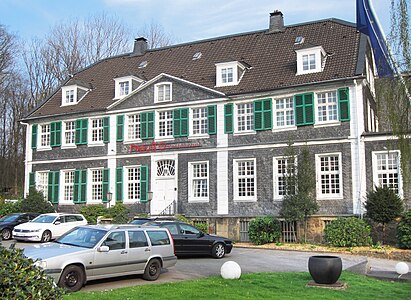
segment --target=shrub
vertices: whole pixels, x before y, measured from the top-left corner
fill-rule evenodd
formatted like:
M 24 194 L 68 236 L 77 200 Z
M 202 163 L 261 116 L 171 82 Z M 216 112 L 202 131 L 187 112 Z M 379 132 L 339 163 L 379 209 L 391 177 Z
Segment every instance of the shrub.
M 363 220 L 353 217 L 347 218 L 339 218 L 333 221 L 325 227 L 325 239 L 329 245 L 337 247 L 348 247 L 363 246 L 367 246 L 371 244 L 371 235 L 370 237 L 371 230 L 370 226 Z
M 258 245 L 275 242 L 278 242 L 281 235 L 281 229 L 280 222 L 275 217 L 271 216 L 264 216 L 262 217 L 258 217 L 254 220 L 250 221 L 249 226 L 248 234 L 250 239 L 253 243 Z
M 97 222 L 97 218 L 100 216 L 108 217 L 109 215 L 108 210 L 104 204 L 98 204 L 96 205 L 87 205 L 83 206 L 80 210 L 80 212 L 87 220 L 89 224 L 96 224 Z
M 411 249 L 411 209 L 404 214 L 404 215 L 398 225 L 397 229 L 397 233 L 398 243 L 400 248 L 409 249 Z
M 21 211 L 20 202 L 14 202 L 16 203 L 8 202 L 1 202 L 0 205 L 0 216 L 4 216 L 8 214 L 20 212 Z
M 1 286 L 0 293 L 0 299 L 20 300 L 21 299 L 42 299 L 46 300 L 51 299 L 62 299 L 63 295 L 63 290 L 55 285 L 52 278 L 46 275 L 43 270 L 33 265 L 33 260 L 26 258 L 21 249 L 7 249 L 0 244 L 0 259 L 2 262 L 2 266 L 0 269 Z
M 209 231 L 209 227 L 207 223 L 194 223 L 193 225 L 198 229 L 202 231 L 203 232 L 208 233 Z
M 20 206 L 21 212 L 30 212 L 43 214 L 44 213 L 50 213 L 55 212 L 55 210 L 53 206 L 49 201 L 45 200 L 43 194 L 35 189 L 34 188 L 30 188 L 28 196 L 24 199 L 22 200 Z
M 367 211 L 367 217 L 376 222 L 385 224 L 390 222 L 401 215 L 403 211 L 403 201 L 393 190 L 388 187 L 376 187 L 376 189 L 367 193 L 367 198 L 366 202 L 365 207 Z
M 118 203 L 108 209 L 108 214 L 113 220 L 112 222 L 115 224 L 121 224 L 128 223 L 129 220 L 128 215 L 129 211 L 130 213 L 130 209 L 128 207 L 121 203 Z

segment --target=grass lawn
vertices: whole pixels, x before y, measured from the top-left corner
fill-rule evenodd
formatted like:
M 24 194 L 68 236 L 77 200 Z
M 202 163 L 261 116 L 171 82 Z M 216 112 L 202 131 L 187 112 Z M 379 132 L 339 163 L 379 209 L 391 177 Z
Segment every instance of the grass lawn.
M 344 290 L 333 290 L 306 286 L 311 279 L 309 273 L 289 273 L 263 273 L 243 274 L 239 280 L 225 280 L 218 276 L 204 279 L 152 285 L 143 285 L 117 289 L 105 292 L 79 292 L 66 295 L 63 300 L 73 300 L 78 299 L 85 300 L 102 299 L 117 300 L 136 299 L 140 300 L 147 299 L 195 299 L 216 299 L 220 300 L 227 299 L 339 299 L 390 299 L 411 299 L 411 283 L 383 281 L 347 272 L 343 272 L 339 280 L 347 283 L 348 287 Z

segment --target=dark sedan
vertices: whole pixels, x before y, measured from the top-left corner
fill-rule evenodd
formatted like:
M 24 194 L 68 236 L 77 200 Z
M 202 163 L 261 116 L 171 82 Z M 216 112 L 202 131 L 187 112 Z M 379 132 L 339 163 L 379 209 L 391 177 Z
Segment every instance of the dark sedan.
M 232 241 L 227 238 L 209 234 L 203 232 L 191 225 L 180 221 L 162 220 L 161 221 L 157 220 L 157 221 L 147 223 L 144 225 L 155 225 L 168 228 L 174 240 L 175 252 L 177 256 L 192 255 L 210 255 L 215 258 L 223 258 L 227 254 L 231 252 L 233 246 Z
M 0 228 L 1 236 L 3 240 L 7 240 L 11 238 L 12 236 L 12 232 L 14 227 L 20 224 L 25 223 L 32 220 L 40 214 L 34 213 L 12 213 L 0 218 Z

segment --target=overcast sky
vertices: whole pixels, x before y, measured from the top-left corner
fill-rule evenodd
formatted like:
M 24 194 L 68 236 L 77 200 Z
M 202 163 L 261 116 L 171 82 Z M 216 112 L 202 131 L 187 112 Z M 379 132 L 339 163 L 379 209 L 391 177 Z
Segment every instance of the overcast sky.
M 275 10 L 281 10 L 284 15 L 285 25 L 289 25 L 322 19 L 337 18 L 352 22 L 356 21 L 356 0 L 350 0 L 198 0 L 0 0 L 0 24 L 5 25 L 8 31 L 28 40 L 34 37 L 43 37 L 53 26 L 62 22 L 66 22 L 73 18 L 83 19 L 90 15 L 99 14 L 105 12 L 109 15 L 114 15 L 122 19 L 125 24 L 135 32 L 153 21 L 163 27 L 165 32 L 169 34 L 179 43 L 263 29 L 268 28 L 269 13 Z M 389 34 L 390 0 L 373 0 L 373 5 L 385 33 Z

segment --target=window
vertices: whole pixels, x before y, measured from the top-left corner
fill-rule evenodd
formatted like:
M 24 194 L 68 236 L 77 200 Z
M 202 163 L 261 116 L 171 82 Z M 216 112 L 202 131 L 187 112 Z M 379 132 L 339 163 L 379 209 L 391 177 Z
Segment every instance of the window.
M 63 171 L 63 189 L 64 193 L 63 197 L 63 201 L 71 202 L 75 199 L 73 198 L 74 186 L 74 170 L 70 170 L 68 171 Z
M 382 152 L 373 153 L 373 180 L 375 186 L 386 187 L 390 187 L 398 195 L 402 196 L 402 191 L 400 171 L 400 156 L 398 151 Z
M 121 82 L 119 83 L 120 91 L 120 97 L 121 97 L 125 96 L 129 94 L 129 85 L 130 85 L 129 81 L 123 81 L 125 82 Z
M 158 135 L 156 135 L 160 138 L 164 138 L 173 137 L 173 115 L 172 111 L 164 111 L 158 113 L 158 127 L 157 125 L 158 131 Z
M 77 85 L 70 85 L 68 86 L 63 86 L 61 89 L 62 93 L 62 97 L 61 104 L 63 106 L 75 105 L 87 94 L 88 90 L 86 87 L 82 87 Z
M 306 48 L 296 50 L 297 58 L 297 71 L 296 75 L 299 75 L 311 73 L 320 72 L 324 69 L 325 63 L 326 53 L 320 45 L 316 47 Z
M 237 132 L 246 132 L 253 131 L 254 127 L 254 116 L 253 103 L 240 103 L 242 104 L 237 104 Z
M 126 170 L 126 179 L 127 181 L 126 185 L 127 189 L 127 193 L 126 198 L 129 200 L 135 201 L 140 200 L 140 190 L 141 192 L 140 185 L 140 167 L 127 167 Z
M 155 102 L 161 102 L 172 101 L 172 96 L 171 98 L 172 93 L 171 89 L 172 91 L 171 83 L 163 83 L 159 84 L 156 84 L 155 87 Z
M 224 84 L 228 84 L 233 82 L 233 68 L 231 67 L 227 68 L 223 68 L 221 69 L 221 73 L 222 83 Z
M 320 155 L 316 155 L 317 169 L 316 167 L 317 175 L 317 181 L 318 185 L 317 190 L 317 196 L 321 199 L 338 198 L 342 198 L 342 181 L 341 158 L 341 154 L 322 154 Z
M 288 97 L 288 98 L 279 99 L 275 100 L 275 125 L 277 128 L 290 126 L 294 126 L 294 101 L 292 97 Z
M 132 115 L 128 115 L 127 118 L 127 140 L 135 140 L 140 139 L 140 116 L 139 114 L 136 114 Z
M 303 69 L 304 71 L 313 70 L 317 67 L 316 66 L 315 54 L 307 54 L 309 55 L 304 55 L 302 56 L 303 60 Z
M 208 162 L 196 162 L 189 164 L 189 200 L 194 201 L 209 201 L 209 194 L 208 185 L 209 177 Z
M 47 171 L 43 171 L 41 172 L 37 172 L 37 178 L 36 183 L 37 183 L 36 187 L 39 192 L 43 193 L 43 195 L 45 198 L 45 200 L 48 200 L 48 180 L 49 172 Z
M 139 78 L 134 76 L 124 76 L 126 77 L 122 77 L 116 78 L 114 79 L 115 83 L 115 95 L 114 100 L 121 99 L 128 95 L 135 89 L 144 81 Z
M 74 89 L 69 89 L 71 90 L 66 90 L 65 93 L 65 103 L 66 105 L 73 104 L 74 102 L 74 97 L 75 93 Z
M 108 237 L 106 239 L 102 244 L 102 246 L 108 246 L 110 250 L 116 250 L 125 249 L 125 232 L 123 231 L 119 231 L 121 232 L 114 232 L 110 233 Z
M 129 247 L 131 248 L 146 247 L 148 246 L 148 242 L 146 237 L 143 231 L 128 231 L 129 241 Z
M 75 144 L 75 133 L 76 129 L 75 125 L 75 121 L 68 121 L 63 123 L 63 146 L 74 146 Z
M 237 85 L 241 79 L 244 72 L 245 68 L 244 64 L 238 62 L 238 61 L 234 61 L 232 62 L 220 63 L 216 64 L 216 86 L 224 86 Z
M 198 108 L 192 109 L 192 135 L 204 135 L 208 133 L 208 118 L 207 107 L 201 107 L 203 108 Z
M 318 93 L 317 96 L 317 120 L 319 123 L 324 122 L 337 121 L 338 119 L 338 104 L 337 95 L 336 91 L 332 91 L 330 92 Z
M 148 235 L 151 242 L 152 246 L 156 246 L 169 245 L 170 243 L 170 241 L 167 231 L 151 231 L 147 230 L 147 235 Z
M 256 168 L 255 159 L 247 159 L 243 160 L 235 160 L 234 163 L 234 176 L 233 174 L 234 180 L 234 200 L 256 200 Z
M 49 148 L 50 146 L 50 124 L 42 124 L 44 125 L 40 125 L 40 136 L 39 134 L 40 140 L 40 147 L 38 148 Z
M 103 169 L 93 169 L 95 170 L 91 170 L 91 179 L 92 185 L 91 183 L 92 192 L 91 196 L 93 201 L 102 201 L 103 199 Z
M 280 158 L 274 158 L 273 164 L 274 194 L 274 199 L 277 200 L 282 200 L 284 196 L 285 196 L 287 192 L 286 188 L 286 179 L 289 171 L 295 172 L 293 167 L 290 171 L 290 165 L 289 167 L 290 162 L 288 158 L 282 157 Z
M 97 119 L 92 119 L 91 134 L 91 141 L 92 143 L 96 143 L 103 142 L 103 119 L 101 118 Z

